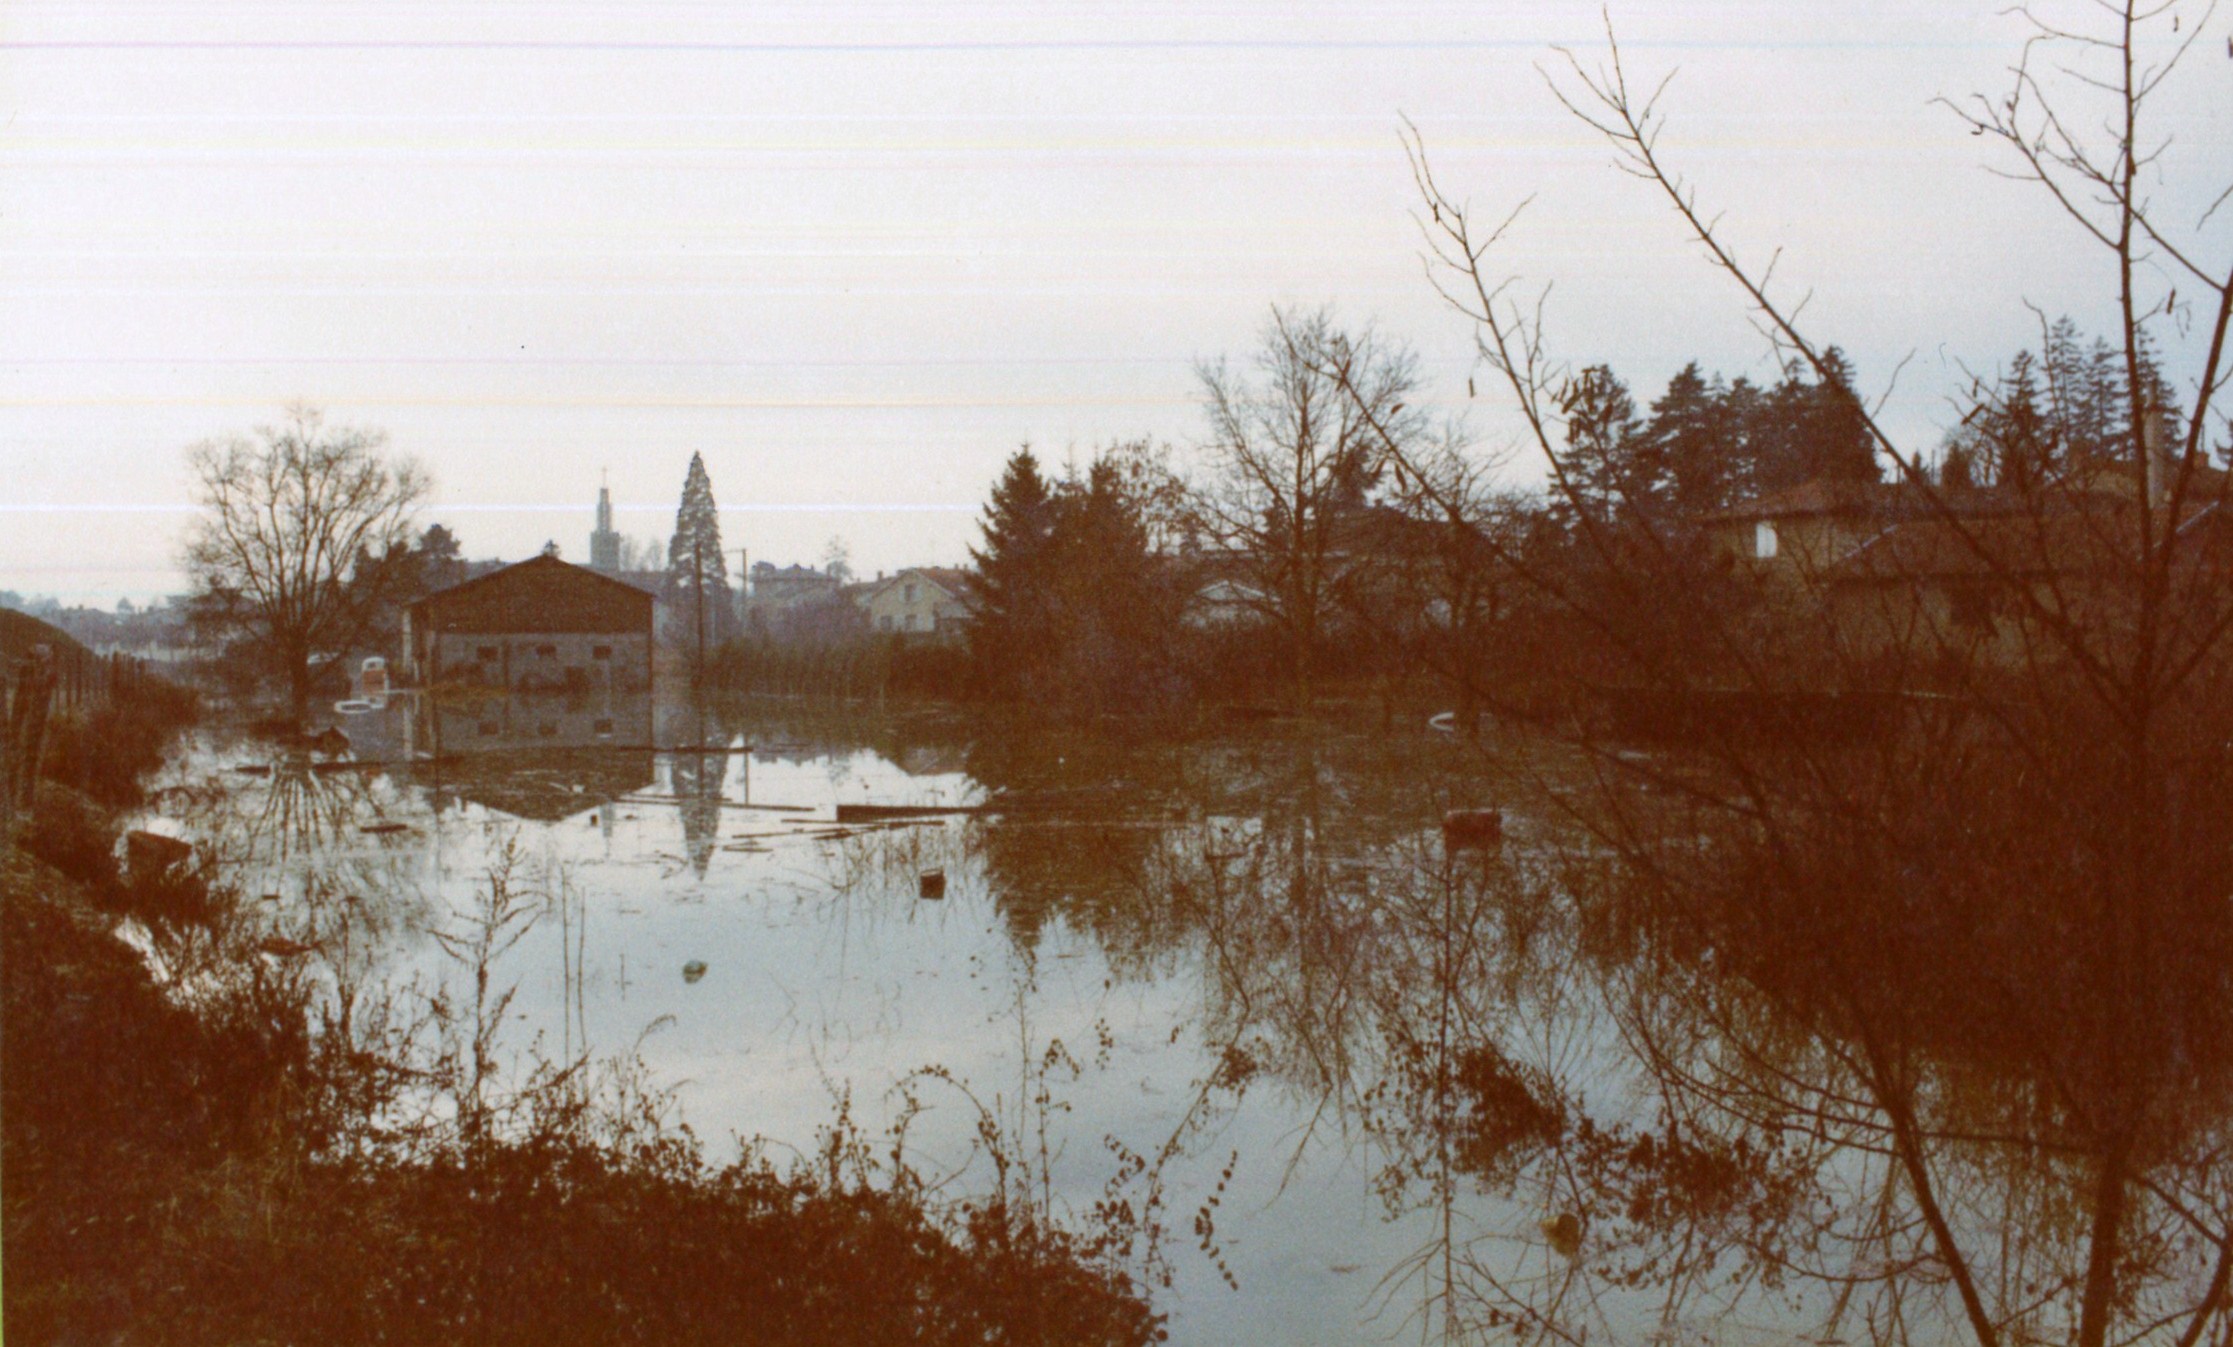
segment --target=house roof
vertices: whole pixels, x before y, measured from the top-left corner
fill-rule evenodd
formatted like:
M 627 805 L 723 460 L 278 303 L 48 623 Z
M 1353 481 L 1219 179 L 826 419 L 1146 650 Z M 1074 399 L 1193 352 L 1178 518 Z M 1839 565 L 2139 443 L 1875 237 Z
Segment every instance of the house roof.
M 406 608 L 430 630 L 461 632 L 625 632 L 642 630 L 649 621 L 654 595 L 627 581 L 544 554 L 420 597 Z
M 1841 558 L 1827 572 L 1832 580 L 1889 581 L 2101 572 L 2131 560 L 2135 520 L 2127 504 L 2096 495 L 2076 498 L 2067 506 L 2049 513 L 2006 513 L 1964 518 L 1914 518 L 1892 523 Z M 2200 557 L 2213 557 L 2221 564 L 2227 554 L 2227 515 L 2213 502 L 2189 509 L 2176 531 L 2180 537 L 2201 539 Z
M 910 577 L 929 582 L 941 590 L 951 600 L 961 602 L 965 600 L 969 591 L 969 570 L 956 567 L 911 567 L 900 570 L 884 581 L 868 585 L 857 594 L 857 601 L 864 603 L 869 602 L 903 580 Z
M 2035 514 L 2038 502 L 2008 488 L 1996 486 L 1938 486 L 1899 481 L 1816 478 L 1707 515 L 1712 522 L 1737 522 L 1834 516 L 1889 524 L 1897 520 Z M 2055 490 L 2059 498 L 2083 507 L 2114 495 L 2072 483 Z
M 1893 507 L 1903 493 L 1898 485 L 1877 480 L 1818 477 L 1709 514 L 1708 519 L 1719 521 L 1741 521 L 1831 515 L 1863 515 L 1877 513 Z

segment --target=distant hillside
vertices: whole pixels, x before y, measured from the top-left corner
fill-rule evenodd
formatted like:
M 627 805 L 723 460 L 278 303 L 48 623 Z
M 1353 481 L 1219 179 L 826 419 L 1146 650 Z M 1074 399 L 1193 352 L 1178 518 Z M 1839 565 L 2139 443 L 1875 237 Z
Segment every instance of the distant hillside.
M 58 657 L 65 657 L 70 654 L 90 658 L 90 652 L 78 641 L 57 627 L 24 613 L 9 609 L 0 609 L 0 659 L 11 661 L 29 653 L 34 646 L 44 643 L 53 647 Z

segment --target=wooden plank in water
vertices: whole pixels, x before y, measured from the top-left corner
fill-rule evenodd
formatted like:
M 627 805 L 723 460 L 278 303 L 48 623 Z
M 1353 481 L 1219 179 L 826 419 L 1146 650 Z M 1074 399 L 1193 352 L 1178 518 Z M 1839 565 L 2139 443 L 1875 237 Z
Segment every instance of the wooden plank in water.
M 961 805 L 901 805 L 841 804 L 836 805 L 836 822 L 842 824 L 914 819 L 926 819 L 944 816 L 981 814 L 989 811 L 983 806 Z

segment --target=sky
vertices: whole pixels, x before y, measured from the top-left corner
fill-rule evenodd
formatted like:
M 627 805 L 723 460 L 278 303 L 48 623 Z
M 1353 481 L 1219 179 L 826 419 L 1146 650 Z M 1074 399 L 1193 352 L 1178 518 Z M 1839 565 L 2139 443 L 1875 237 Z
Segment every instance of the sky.
M 1198 362 L 1248 355 L 1273 304 L 1321 305 L 1417 350 L 1430 404 L 1464 420 L 1484 453 L 1511 443 L 1512 405 L 1473 364 L 1471 332 L 1426 283 L 1401 119 L 1417 125 L 1443 184 L 1487 214 L 1530 200 L 1495 267 L 1548 294 L 1547 345 L 1562 360 L 1613 365 L 1647 404 L 1681 365 L 1772 379 L 1769 349 L 1666 207 L 1558 104 L 1544 78 L 1562 44 L 1600 61 L 1604 20 L 1596 3 L 1086 5 L 417 3 L 13 2 L 0 13 L 0 587 L 100 605 L 180 591 L 188 445 L 270 422 L 292 401 L 383 431 L 436 479 L 422 521 L 448 523 L 470 555 L 522 559 L 550 540 L 583 561 L 599 483 L 609 481 L 624 534 L 665 539 L 691 453 L 705 455 L 732 555 L 813 564 L 841 537 L 859 573 L 963 560 L 989 483 L 1019 444 L 1060 466 L 1118 439 L 1168 442 L 1184 466 L 1201 434 Z M 1672 73 L 1663 146 L 1746 257 L 1777 264 L 1813 335 L 1844 346 L 1903 444 L 1935 445 L 1968 376 L 2036 340 L 2039 310 L 2103 332 L 2116 318 L 2110 260 L 1933 98 L 2003 91 L 2024 30 L 1999 1 L 1633 3 L 1610 10 L 1633 81 Z M 2220 16 L 2163 96 L 2158 127 L 2173 139 L 2151 193 L 2184 227 L 2233 165 L 2233 54 Z M 2175 379 L 2198 367 L 2203 322 L 2172 314 L 2159 325 Z M 2200 228 L 2205 256 L 2233 256 L 2232 209 Z M 2140 278 L 2148 303 L 2178 305 L 2160 267 Z

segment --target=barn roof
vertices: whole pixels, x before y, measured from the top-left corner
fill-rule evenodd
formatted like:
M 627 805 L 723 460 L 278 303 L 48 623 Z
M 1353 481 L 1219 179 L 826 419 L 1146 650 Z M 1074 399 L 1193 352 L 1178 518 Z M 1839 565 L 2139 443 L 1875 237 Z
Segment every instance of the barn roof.
M 429 630 L 486 633 L 515 632 L 638 632 L 648 626 L 655 601 L 652 595 L 620 579 L 545 554 L 423 596 L 406 607 Z

